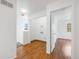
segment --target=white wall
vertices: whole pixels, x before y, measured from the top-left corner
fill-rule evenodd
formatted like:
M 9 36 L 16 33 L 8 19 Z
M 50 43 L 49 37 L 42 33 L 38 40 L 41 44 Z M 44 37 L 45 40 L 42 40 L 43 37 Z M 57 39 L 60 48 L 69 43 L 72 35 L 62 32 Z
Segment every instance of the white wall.
M 75 15 L 74 20 L 74 37 L 75 35 L 74 40 L 73 43 L 74 41 L 73 47 L 74 45 L 73 50 L 73 54 L 74 58 L 72 59 L 79 59 L 79 0 L 74 0 L 75 5 L 74 3 L 75 7 L 74 5 L 74 17 Z
M 35 18 L 31 20 L 30 25 L 31 23 L 30 27 L 31 26 L 30 28 L 31 32 L 30 31 L 31 35 L 30 33 L 31 37 L 31 40 L 35 40 L 36 39 L 44 41 L 46 41 L 46 32 L 47 26 L 46 28 L 47 24 L 47 17 L 46 16 L 42 16 L 42 17 Z M 44 33 L 41 33 L 42 32 Z
M 43 41 L 46 41 L 45 37 L 46 35 L 46 23 L 47 25 L 46 21 L 47 23 L 46 10 L 42 10 L 44 11 L 40 11 L 36 13 L 29 15 L 30 21 L 30 37 L 31 41 L 35 39 L 39 39 Z M 44 33 L 43 34 L 39 33 L 41 32 L 44 31 Z M 43 28 L 41 30 L 41 27 L 43 24 Z M 43 36 L 42 37 L 42 35 L 43 35 Z
M 57 38 L 65 38 L 65 39 L 72 39 L 72 29 L 71 29 L 71 32 L 67 32 L 67 25 L 68 23 L 71 23 L 71 26 L 72 26 L 72 21 L 74 20 L 72 19 L 72 7 L 67 7 L 68 8 L 61 9 L 53 13 L 54 14 L 54 16 L 55 17 L 54 20 L 56 20 L 57 21 Z M 72 27 L 71 27 L 72 28 Z
M 30 43 L 31 39 L 30 38 L 30 31 L 24 31 L 23 34 L 23 44 L 25 45 L 29 43 Z
M 17 0 L 17 42 L 19 42 L 23 44 L 26 44 L 30 42 L 30 37 L 29 39 L 30 33 L 30 29 L 27 30 L 27 31 L 24 30 L 25 26 L 25 24 L 28 24 L 29 28 L 30 28 L 29 19 L 27 11 L 25 14 L 23 11 L 24 10 L 28 11 L 26 9 L 26 5 L 23 5 L 23 0 Z M 24 16 L 21 15 L 24 14 Z
M 73 1 L 72 0 L 59 0 L 59 1 L 56 1 L 48 5 L 47 10 L 49 12 L 47 14 L 48 15 L 48 18 L 49 20 L 47 21 L 48 23 L 47 27 L 48 27 L 48 31 L 47 32 L 48 32 L 48 38 L 49 38 L 48 44 L 47 44 L 47 53 L 50 53 L 50 49 L 51 47 L 50 47 L 50 13 L 52 11 L 58 10 L 58 9 L 65 8 L 65 7 L 72 6 L 73 5 Z M 63 37 L 63 35 L 65 35 L 64 37 L 66 36 L 67 37 L 66 35 L 61 33 L 61 35 L 58 35 L 59 37 Z M 59 31 L 60 33 L 61 31 Z M 63 25 L 61 24 L 61 25 Z M 52 45 L 54 45 L 52 44 Z M 63 21 L 64 22 L 64 21 Z M 63 23 L 64 24 L 64 23 Z M 61 30 L 61 29 L 60 29 Z
M 21 13 L 18 13 L 17 16 L 17 42 L 19 42 L 23 43 L 23 24 L 22 26 L 24 19 L 23 21 L 23 16 L 22 18 Z
M 30 29 L 27 30 L 27 31 L 24 30 L 25 26 L 25 24 L 28 24 L 29 28 L 30 28 L 29 19 L 27 15 L 21 16 L 23 15 L 19 12 L 17 15 L 17 42 L 19 42 L 23 44 L 26 44 L 30 42 L 30 37 L 29 39 L 30 33 Z M 26 33 L 26 34 L 25 35 L 25 33 Z
M 16 10 L 15 12 L 16 8 L 15 5 L 16 7 L 16 0 L 6 0 L 13 4 L 14 7 L 12 8 L 10 8 L 4 5 L 1 5 L 1 2 L 0 5 L 0 59 L 14 59 L 16 56 Z

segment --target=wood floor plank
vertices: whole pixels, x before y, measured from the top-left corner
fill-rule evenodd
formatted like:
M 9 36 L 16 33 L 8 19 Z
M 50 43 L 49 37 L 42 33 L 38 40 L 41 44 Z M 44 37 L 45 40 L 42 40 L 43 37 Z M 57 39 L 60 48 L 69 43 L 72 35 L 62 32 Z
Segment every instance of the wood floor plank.
M 17 59 L 49 59 L 47 58 L 46 49 L 46 43 L 41 41 L 35 41 L 25 46 L 20 46 L 22 47 L 17 48 Z
M 71 59 L 71 57 L 64 56 L 62 50 L 63 47 L 67 44 L 67 45 L 70 44 L 71 46 L 71 40 L 58 38 L 56 42 L 54 50 L 50 53 L 52 54 L 47 54 L 46 51 L 46 42 L 44 42 L 36 40 L 32 41 L 31 43 L 17 48 L 17 59 Z

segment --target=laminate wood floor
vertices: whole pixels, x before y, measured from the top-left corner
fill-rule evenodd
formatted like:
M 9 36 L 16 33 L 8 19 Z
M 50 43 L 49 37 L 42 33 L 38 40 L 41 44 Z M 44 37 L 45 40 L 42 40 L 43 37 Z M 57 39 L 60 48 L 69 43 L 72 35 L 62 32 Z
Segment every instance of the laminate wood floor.
M 46 54 L 46 42 L 39 41 L 35 41 L 31 43 L 24 46 L 18 47 L 17 50 L 17 59 L 50 59 L 50 55 Z
M 54 49 L 51 53 L 52 54 L 47 54 L 46 51 L 46 42 L 41 41 L 37 41 L 36 39 L 36 41 L 32 41 L 31 43 L 24 46 L 18 47 L 17 50 L 17 59 L 71 59 L 71 56 L 69 56 L 69 57 L 64 55 L 62 51 L 62 48 L 66 46 L 64 45 L 71 45 L 71 40 L 58 38 L 55 44 L 55 48 Z

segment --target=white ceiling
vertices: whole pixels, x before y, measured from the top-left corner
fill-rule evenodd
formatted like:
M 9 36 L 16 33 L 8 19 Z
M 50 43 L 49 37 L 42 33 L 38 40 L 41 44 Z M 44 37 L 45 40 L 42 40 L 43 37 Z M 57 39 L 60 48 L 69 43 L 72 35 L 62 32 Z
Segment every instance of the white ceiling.
M 56 0 L 18 0 L 17 2 L 18 6 L 16 7 L 21 8 L 25 8 L 30 14 L 33 13 L 46 9 L 46 6 L 50 3 Z

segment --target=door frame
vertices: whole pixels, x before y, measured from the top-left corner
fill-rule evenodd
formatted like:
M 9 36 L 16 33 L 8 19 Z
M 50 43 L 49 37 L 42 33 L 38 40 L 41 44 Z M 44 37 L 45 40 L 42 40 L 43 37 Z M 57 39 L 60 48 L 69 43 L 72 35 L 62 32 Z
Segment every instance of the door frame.
M 52 42 L 52 14 L 57 11 L 64 10 L 62 9 L 72 8 L 72 6 L 68 6 L 63 8 L 62 8 L 52 11 L 50 11 L 50 52 L 52 52 L 52 44 L 51 46 Z
M 53 12 L 57 10 L 58 10 L 72 6 L 72 13 L 73 11 L 72 16 L 73 21 L 74 19 L 73 15 L 74 17 L 74 5 L 73 1 L 68 1 L 70 2 L 66 1 L 62 1 L 64 2 L 60 1 L 56 2 L 58 1 L 54 2 L 54 4 L 50 4 L 47 8 L 47 17 L 48 21 L 47 19 L 48 26 L 47 24 L 48 32 L 47 30 L 48 34 L 47 33 L 49 41 L 47 44 L 47 53 L 50 54 L 51 52 L 51 43 L 50 45 L 51 39 L 51 12 Z M 72 29 L 72 34 L 74 35 L 74 29 Z M 72 23 L 72 28 L 74 28 L 74 24 L 73 24 Z M 74 40 L 71 42 L 74 43 Z M 72 54 L 72 59 L 73 59 L 73 55 Z M 74 38 L 74 36 L 72 37 Z M 61 2 L 62 2 L 62 3 L 61 4 Z M 74 23 L 74 20 L 73 22 Z M 73 45 L 73 44 L 72 43 L 72 45 Z M 72 48 L 73 48 L 73 47 L 72 46 Z M 72 51 L 72 53 L 73 53 L 73 52 Z

